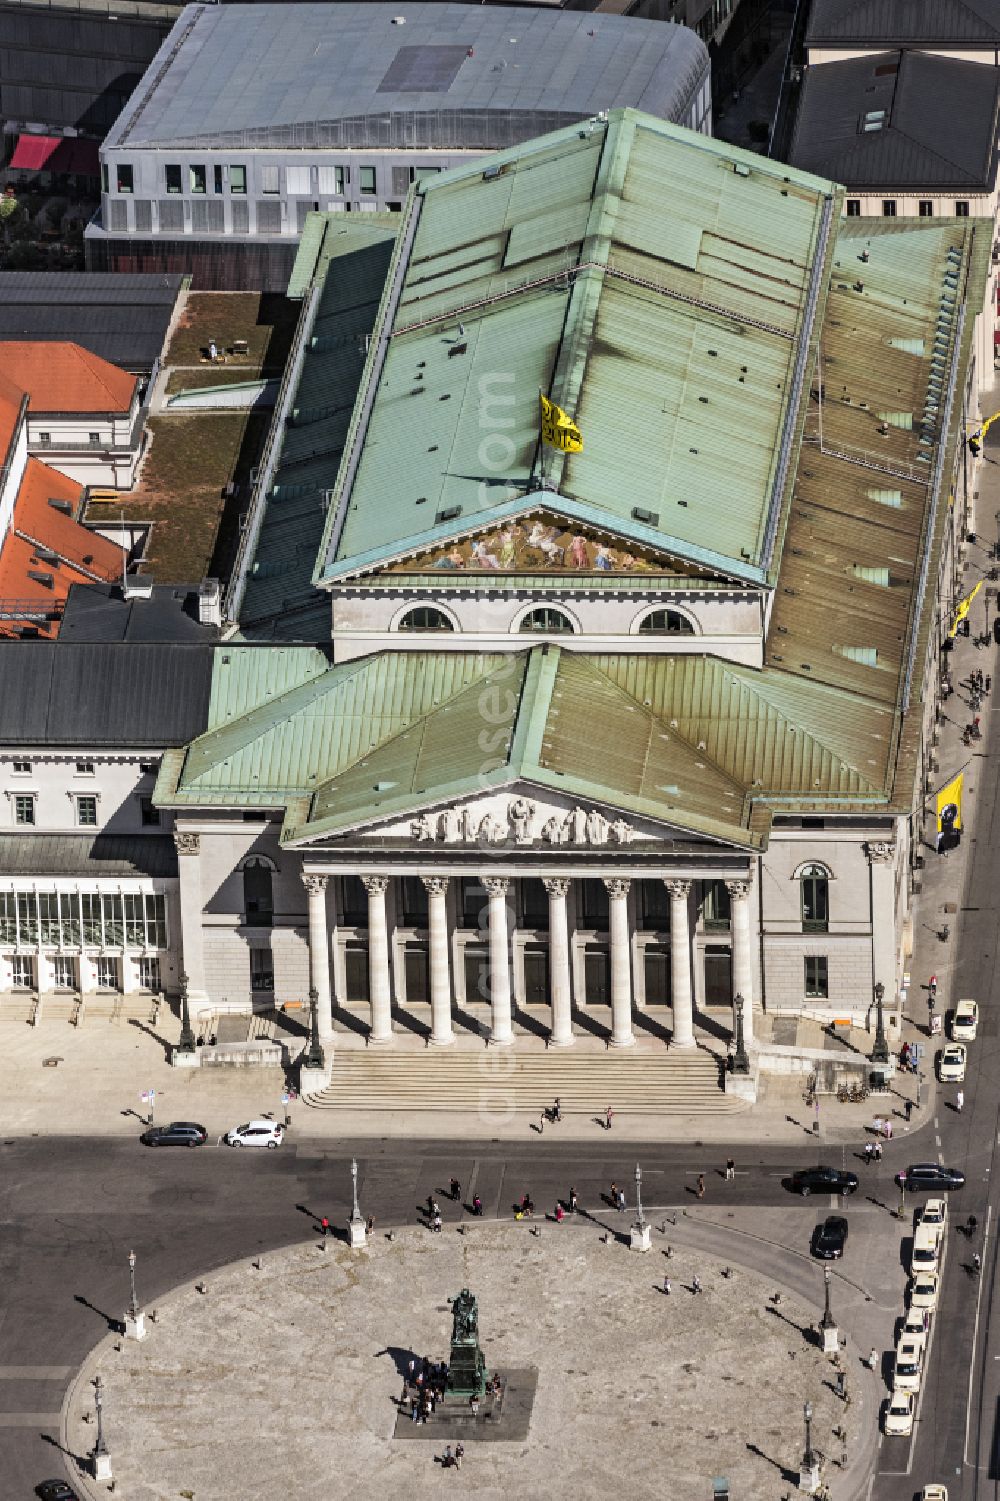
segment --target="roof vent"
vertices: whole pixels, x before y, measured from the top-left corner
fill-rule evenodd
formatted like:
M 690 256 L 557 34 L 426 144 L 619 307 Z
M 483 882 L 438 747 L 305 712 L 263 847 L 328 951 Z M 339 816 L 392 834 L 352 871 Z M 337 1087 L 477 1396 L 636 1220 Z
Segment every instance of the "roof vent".
M 466 353 L 468 349 L 468 345 L 466 341 L 449 346 L 447 353 L 449 358 Z
M 126 600 L 137 598 L 147 599 L 151 598 L 153 589 L 153 579 L 151 575 L 132 574 L 125 576 L 123 593 Z
M 634 507 L 631 512 L 633 519 L 647 525 L 658 527 L 660 520 L 659 513 L 640 507 Z
M 402 15 L 398 15 L 393 17 L 392 16 L 391 24 L 401 26 L 406 24 L 406 18 Z
M 28 577 L 41 586 L 47 589 L 54 589 L 54 575 L 48 572 L 44 572 L 28 569 Z
M 434 523 L 439 524 L 451 521 L 457 519 L 462 513 L 462 505 L 458 505 L 443 508 L 437 512 Z
M 751 174 L 751 170 L 749 166 L 741 162 L 734 162 L 733 167 L 734 173 L 744 178 L 749 178 Z
M 70 502 L 61 498 L 49 497 L 48 504 L 51 508 L 68 515 L 72 515 L 73 508 Z

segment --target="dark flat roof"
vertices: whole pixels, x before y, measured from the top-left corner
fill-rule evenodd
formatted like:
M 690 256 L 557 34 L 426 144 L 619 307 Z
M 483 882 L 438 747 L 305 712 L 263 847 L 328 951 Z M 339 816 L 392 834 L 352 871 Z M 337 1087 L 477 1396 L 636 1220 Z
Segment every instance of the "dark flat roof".
M 138 875 L 169 877 L 177 875 L 176 851 L 171 837 L 148 835 L 125 836 L 28 833 L 0 833 L 0 869 L 8 876 L 61 876 L 82 874 L 87 876 Z
M 85 644 L 68 642 L 0 641 L 0 744 L 29 747 L 52 745 L 79 747 L 164 748 L 182 745 L 200 734 L 206 725 L 214 649 L 212 645 L 121 643 Z
M 180 275 L 32 272 L 0 272 L 0 340 L 20 339 L 73 341 L 95 354 L 131 372 L 149 372 L 161 351 L 184 278 Z
M 198 590 L 188 586 L 154 585 L 150 599 L 126 599 L 118 584 L 73 585 L 70 590 L 59 632 L 60 642 L 121 642 L 172 643 L 181 642 L 210 644 L 220 636 L 217 628 L 200 624 L 198 618 Z
M 809 67 L 804 77 L 789 161 L 795 166 L 842 182 L 849 189 L 900 189 L 972 193 L 990 191 L 996 179 L 1000 70 L 990 66 L 913 51 L 891 51 Z
M 806 36 L 807 46 L 866 44 L 880 46 L 1000 46 L 1000 0 L 813 0 Z

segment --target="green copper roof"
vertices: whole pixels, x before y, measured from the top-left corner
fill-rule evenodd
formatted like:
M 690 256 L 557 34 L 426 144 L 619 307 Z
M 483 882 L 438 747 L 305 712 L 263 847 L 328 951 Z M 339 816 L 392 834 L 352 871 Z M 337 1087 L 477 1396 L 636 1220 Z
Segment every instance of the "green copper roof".
M 802 426 L 804 385 L 815 353 L 813 321 L 821 305 L 839 200 L 835 185 L 633 111 L 613 111 L 608 121 L 562 131 L 421 183 L 414 189 L 400 234 L 317 565 L 316 580 L 329 581 L 524 509 L 523 497 L 545 490 L 544 505 L 580 524 L 612 526 L 618 534 L 729 576 L 754 581 L 767 576 Z M 539 388 L 575 417 L 584 435 L 583 452 L 566 456 L 539 446 Z

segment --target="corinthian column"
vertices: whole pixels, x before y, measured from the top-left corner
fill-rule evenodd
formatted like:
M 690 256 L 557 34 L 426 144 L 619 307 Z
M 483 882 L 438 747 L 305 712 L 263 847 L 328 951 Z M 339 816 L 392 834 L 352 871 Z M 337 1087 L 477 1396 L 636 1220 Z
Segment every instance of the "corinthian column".
M 446 1046 L 454 1042 L 451 1013 L 451 993 L 446 896 L 449 882 L 447 877 L 421 877 L 428 894 L 429 922 L 429 964 L 432 1025 L 430 1043 L 436 1046 Z
M 309 949 L 311 986 L 316 990 L 318 999 L 318 1025 L 320 1040 L 327 1043 L 334 1038 L 330 976 L 330 961 L 326 911 L 326 891 L 329 877 L 322 874 L 307 874 L 302 877 L 308 900 Z
M 687 1049 L 695 1046 L 693 1026 L 693 1011 L 688 901 L 691 885 L 690 880 L 669 880 L 665 882 L 670 898 L 670 948 L 673 1033 L 670 1046 L 674 1048 Z
M 173 837 L 177 853 L 181 926 L 181 955 L 180 970 L 187 975 L 189 1000 L 196 1001 L 206 1000 L 203 928 L 203 903 L 200 858 L 200 835 L 196 832 L 188 832 L 175 829 Z
M 481 877 L 481 881 L 489 896 L 489 991 L 491 1006 L 491 1041 L 494 1045 L 507 1046 L 513 1044 L 507 917 L 507 895 L 510 883 L 508 878 Z
M 731 901 L 732 961 L 732 979 L 734 996 L 741 995 L 744 1000 L 744 1042 L 747 1047 L 753 1042 L 753 964 L 750 909 L 751 882 L 742 880 L 727 880 L 726 885 Z
M 574 1042 L 572 1027 L 570 965 L 567 913 L 567 895 L 571 881 L 561 878 L 544 878 L 543 882 L 549 898 L 549 977 L 551 1001 L 551 1026 L 550 1045 L 555 1046 L 568 1046 Z
M 368 895 L 369 969 L 369 986 L 371 1005 L 371 1025 L 369 1042 L 375 1046 L 393 1042 L 388 938 L 385 896 L 390 877 L 383 875 L 369 875 L 361 878 Z
M 632 1028 L 632 998 L 627 899 L 631 881 L 623 878 L 605 878 L 604 883 L 609 894 L 610 917 L 612 1030 L 610 1046 L 618 1048 L 634 1045 L 635 1040 Z

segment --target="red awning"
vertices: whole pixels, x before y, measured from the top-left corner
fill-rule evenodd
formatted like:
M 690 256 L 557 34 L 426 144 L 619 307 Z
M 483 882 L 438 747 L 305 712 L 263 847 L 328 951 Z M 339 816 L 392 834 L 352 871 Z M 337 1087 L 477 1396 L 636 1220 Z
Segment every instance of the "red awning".
M 99 150 L 97 141 L 76 137 L 57 137 L 21 134 L 10 163 L 11 168 L 95 177 L 99 177 Z

